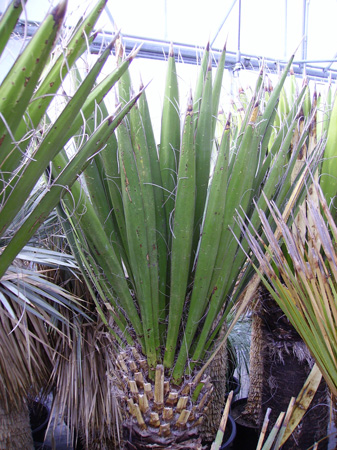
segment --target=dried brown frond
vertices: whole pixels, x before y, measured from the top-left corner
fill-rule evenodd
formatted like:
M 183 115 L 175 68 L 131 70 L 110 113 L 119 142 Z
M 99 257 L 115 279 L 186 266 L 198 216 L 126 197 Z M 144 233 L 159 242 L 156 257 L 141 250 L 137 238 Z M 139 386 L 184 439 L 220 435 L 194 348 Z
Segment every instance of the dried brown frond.
M 49 345 L 49 341 L 47 329 L 42 321 L 36 316 L 31 313 L 23 306 L 14 302 L 11 307 L 19 321 L 12 318 L 0 302 L 0 338 L 1 342 L 0 349 L 0 402 L 3 408 L 8 412 L 14 408 L 20 409 L 28 394 L 36 395 L 42 387 L 46 385 L 50 374 L 51 369 L 52 353 Z
M 55 387 L 55 393 L 53 407 L 54 414 L 63 418 L 69 427 L 71 438 L 75 436 L 89 449 L 102 448 L 102 444 L 115 448 L 119 448 L 120 437 L 119 432 L 119 424 L 121 420 L 121 415 L 115 394 L 114 380 L 107 375 L 112 372 L 116 357 L 114 337 L 99 318 L 91 323 L 78 322 L 78 328 L 65 330 L 70 338 L 68 344 L 60 337 L 55 345 L 54 368 L 51 382 Z

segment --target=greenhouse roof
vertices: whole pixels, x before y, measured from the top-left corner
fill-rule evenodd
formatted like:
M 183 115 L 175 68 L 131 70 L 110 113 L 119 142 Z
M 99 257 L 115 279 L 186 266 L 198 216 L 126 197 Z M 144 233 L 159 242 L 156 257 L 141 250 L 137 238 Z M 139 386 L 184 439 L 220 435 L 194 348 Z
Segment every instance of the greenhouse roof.
M 135 44 L 143 43 L 139 56 L 154 59 L 164 59 L 167 54 L 170 41 L 174 43 L 177 57 L 186 63 L 194 63 L 199 59 L 197 50 L 210 42 L 216 63 L 217 54 L 227 42 L 227 67 L 235 71 L 242 69 L 258 69 L 263 59 L 271 71 L 283 63 L 295 52 L 294 71 L 302 76 L 304 72 L 312 79 L 337 78 L 337 55 L 334 20 L 337 15 L 337 2 L 333 0 L 257 0 L 253 2 L 248 0 L 210 0 L 206 3 L 198 1 L 154 0 L 115 2 L 108 0 L 99 24 L 103 32 L 96 40 L 94 50 L 98 51 L 111 37 L 117 30 L 121 30 L 127 50 L 133 48 Z M 27 33 L 25 17 L 30 21 L 39 23 L 51 7 L 56 4 L 56 0 L 28 0 L 26 15 L 22 15 L 21 34 Z M 68 0 L 68 25 L 74 24 L 83 12 L 92 5 L 92 1 Z M 0 11 L 4 11 L 8 1 L 0 0 Z M 34 24 L 28 27 L 28 34 L 34 32 Z

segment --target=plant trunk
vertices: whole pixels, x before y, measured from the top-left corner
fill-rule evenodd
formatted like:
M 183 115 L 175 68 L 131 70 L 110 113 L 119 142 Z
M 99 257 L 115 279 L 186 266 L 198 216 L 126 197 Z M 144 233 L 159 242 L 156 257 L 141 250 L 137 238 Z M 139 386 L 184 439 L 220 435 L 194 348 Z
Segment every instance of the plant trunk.
M 11 408 L 9 412 L 3 405 L 0 405 L 0 450 L 33 450 L 34 448 L 29 417 L 28 407 L 26 403 L 24 403 L 19 407 Z
M 219 427 L 225 404 L 227 377 L 226 379 L 228 356 L 227 347 L 225 343 L 219 352 L 216 356 L 207 370 L 207 373 L 210 377 L 210 381 L 213 386 L 212 394 L 207 413 L 204 418 L 201 428 L 201 433 L 203 441 L 211 444 L 214 440 Z M 224 326 L 219 337 L 218 342 L 221 342 L 221 339 L 224 335 L 226 330 Z
M 286 411 L 291 397 L 297 397 L 311 369 L 314 362 L 306 346 L 283 312 L 277 305 L 266 290 L 261 289 L 260 300 L 257 306 L 253 317 L 251 359 L 251 382 L 245 415 L 252 419 L 260 427 L 267 409 L 271 407 L 270 423 L 272 427 L 281 411 Z M 282 448 L 286 450 L 294 449 L 307 449 L 316 442 L 326 436 L 329 417 L 326 383 L 322 381 L 308 410 L 298 427 Z M 327 441 L 326 439 L 318 446 L 319 450 L 327 449 Z
M 155 371 L 154 381 L 149 376 L 146 360 L 141 357 L 134 348 L 121 353 L 117 359 L 121 393 L 121 406 L 125 414 L 123 426 L 124 449 L 131 450 L 161 449 L 178 450 L 186 449 L 195 450 L 202 450 L 206 448 L 203 444 L 201 434 L 202 430 L 201 425 L 208 410 L 213 388 L 208 375 L 201 381 L 200 392 L 196 401 L 192 400 L 192 396 L 196 387 L 193 383 L 193 376 L 180 386 L 171 385 L 169 379 L 165 375 L 163 365 L 158 365 Z
M 264 341 L 262 333 L 263 333 L 262 320 L 257 314 L 254 314 L 252 323 L 251 336 L 249 375 L 250 384 L 247 403 L 244 414 L 245 417 L 250 423 L 254 427 L 261 424 L 263 419 L 262 404 L 262 398 L 264 379 L 264 366 L 263 351 Z

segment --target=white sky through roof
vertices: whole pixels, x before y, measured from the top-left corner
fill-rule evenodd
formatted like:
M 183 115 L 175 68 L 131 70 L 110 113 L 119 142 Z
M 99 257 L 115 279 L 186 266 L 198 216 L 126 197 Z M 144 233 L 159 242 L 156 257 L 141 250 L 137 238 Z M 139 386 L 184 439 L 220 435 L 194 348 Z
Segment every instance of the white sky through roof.
M 303 33 L 303 1 L 306 1 L 308 9 L 308 59 L 332 59 L 337 51 L 337 45 L 335 21 L 337 16 L 337 0 L 241 0 L 241 53 L 269 57 L 277 59 L 288 58 L 300 44 Z M 221 48 L 228 37 L 228 50 L 236 51 L 238 46 L 238 23 L 239 1 L 227 0 L 210 0 L 206 2 L 199 0 L 129 0 L 117 2 L 109 0 L 107 6 L 117 26 L 124 33 L 129 35 L 166 40 L 200 46 L 204 46 L 208 40 L 212 40 L 229 11 L 231 11 L 223 27 L 214 43 L 214 48 Z M 58 2 L 53 0 L 29 0 L 27 4 L 28 19 L 41 21 L 51 6 Z M 68 17 L 76 17 L 76 12 L 81 13 L 85 8 L 94 5 L 92 0 L 68 0 Z M 107 30 L 112 30 L 112 25 L 107 15 L 103 12 L 100 24 Z M 9 0 L 0 0 L 0 12 L 7 6 Z M 302 55 L 299 49 L 296 58 L 301 59 Z M 285 25 L 285 14 L 287 10 L 287 25 Z
M 108 0 L 108 13 L 104 10 L 97 26 L 104 31 L 114 31 L 112 18 L 117 29 L 121 29 L 122 34 L 189 44 L 196 47 L 204 47 L 208 41 L 212 42 L 217 34 L 212 48 L 221 49 L 227 40 L 227 50 L 236 52 L 238 47 L 239 0 L 209 0 L 205 2 L 198 0 L 128 0 L 116 2 Z M 307 58 L 315 60 L 330 60 L 337 54 L 337 44 L 335 22 L 337 15 L 337 0 L 245 0 L 241 0 L 241 22 L 240 47 L 241 53 L 282 60 L 287 59 L 299 47 L 294 60 L 302 60 L 301 44 L 303 33 L 303 7 L 305 1 L 308 8 L 308 47 Z M 140 76 L 145 84 L 150 83 L 147 89 L 148 96 L 159 105 L 153 109 L 159 111 L 163 99 L 166 65 L 162 62 L 137 58 L 130 67 L 137 76 L 135 90 Z M 57 5 L 57 0 L 29 0 L 27 4 L 27 18 L 40 23 L 51 7 Z M 68 0 L 67 25 L 74 25 L 85 11 L 92 8 L 94 3 L 92 0 Z M 182 86 L 181 106 L 185 105 L 185 98 L 190 88 L 194 89 L 196 73 L 195 67 L 185 64 L 180 67 L 178 73 Z M 224 83 L 226 95 L 230 96 L 233 89 L 233 80 L 227 72 Z M 247 82 L 244 73 L 240 74 L 240 81 L 244 87 L 255 85 L 256 73 Z M 0 0 L 0 12 L 5 10 L 9 0 Z M 219 28 L 228 14 L 227 18 L 218 35 Z M 106 64 L 105 71 L 111 70 L 111 65 Z M 1 67 L 4 71 L 6 62 L 2 60 Z M 152 118 L 159 123 L 160 116 Z M 321 63 L 324 68 L 329 63 Z

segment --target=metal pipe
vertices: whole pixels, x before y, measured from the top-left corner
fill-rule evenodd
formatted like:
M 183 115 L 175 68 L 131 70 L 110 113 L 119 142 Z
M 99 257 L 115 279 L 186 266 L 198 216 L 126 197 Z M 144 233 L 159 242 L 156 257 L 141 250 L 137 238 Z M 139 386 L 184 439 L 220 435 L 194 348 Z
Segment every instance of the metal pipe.
M 105 12 L 107 15 L 111 24 L 113 29 L 116 30 L 117 30 L 117 28 L 111 12 L 107 4 L 105 7 Z
M 331 65 L 335 62 L 337 62 L 337 53 L 336 53 L 333 60 L 327 60 L 322 62 L 329 62 L 329 64 L 324 68 L 327 72 L 331 67 Z
M 330 65 L 336 62 L 337 64 L 337 55 L 336 53 L 335 59 L 331 59 L 315 60 L 306 60 L 308 59 L 302 60 L 294 60 L 293 63 L 298 64 L 302 64 L 317 63 L 331 63 Z M 323 67 L 326 69 L 327 69 L 327 67 Z M 285 60 L 281 61 L 284 62 L 285 62 Z
M 238 22 L 238 38 L 237 55 L 237 62 L 240 62 L 241 58 L 241 0 L 239 0 L 239 5 Z
M 170 42 L 166 41 L 123 35 L 122 38 L 127 54 L 136 46 L 142 45 L 137 57 L 158 60 L 166 60 L 169 52 Z M 179 43 L 173 43 L 176 53 L 177 62 L 182 60 L 187 64 L 199 64 L 198 47 Z M 337 79 L 337 70 L 330 68 L 328 72 L 324 67 L 314 66 L 307 66 L 306 74 L 308 78 L 321 80 L 328 79 L 331 74 L 332 79 Z M 94 54 L 99 54 L 112 40 L 114 33 L 99 33 L 89 50 Z M 241 54 L 241 60 L 242 68 L 248 70 L 260 70 L 262 61 L 262 58 L 255 55 Z M 15 28 L 15 33 L 23 37 L 26 24 L 27 37 L 31 37 L 36 31 L 39 26 L 35 23 L 19 21 Z M 287 62 L 264 57 L 264 64 L 267 70 L 275 72 L 279 66 L 284 66 Z M 226 50 L 226 57 L 225 68 L 232 71 L 237 63 L 237 53 Z M 310 64 L 312 61 L 294 61 L 293 64 L 294 71 L 296 75 L 303 75 L 303 63 Z M 222 50 L 218 49 L 212 49 L 212 63 L 215 68 L 218 63 Z M 329 62 L 325 60 L 321 62 Z
M 303 25 L 302 32 L 303 36 L 302 49 L 302 59 L 306 61 L 307 55 L 308 35 L 308 19 L 309 1 L 311 0 L 303 0 Z
M 285 11 L 284 18 L 285 16 L 284 27 L 284 58 L 287 58 L 287 35 L 288 33 L 287 26 L 288 20 L 287 22 L 288 14 L 288 0 L 285 0 Z
M 211 42 L 211 47 L 212 47 L 217 37 L 226 21 L 230 14 L 233 8 L 237 1 L 238 0 L 234 0 L 232 4 L 227 12 L 227 13 L 223 21 L 217 31 L 212 41 Z
M 167 0 L 164 0 L 164 22 L 165 20 L 164 27 L 164 37 L 166 41 L 168 38 L 168 28 L 167 15 L 168 17 L 167 10 Z

